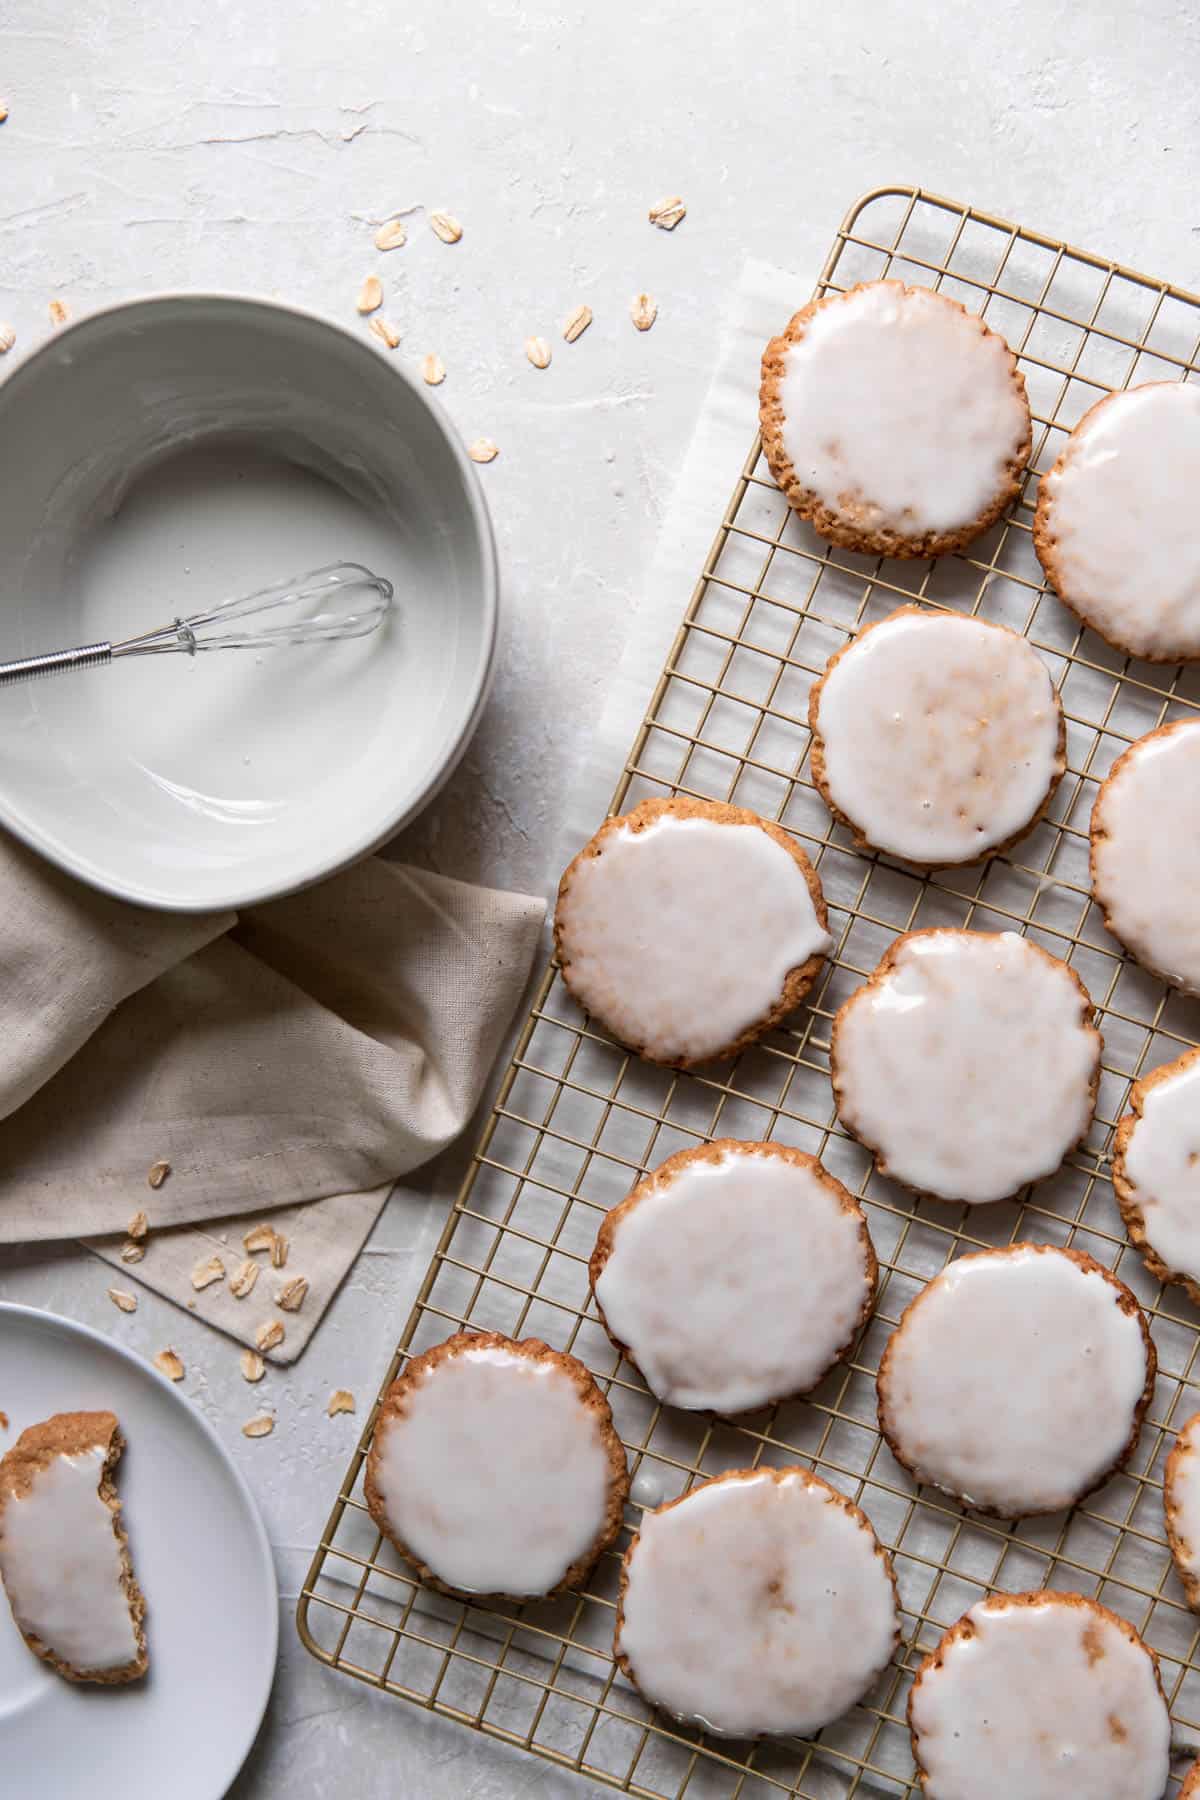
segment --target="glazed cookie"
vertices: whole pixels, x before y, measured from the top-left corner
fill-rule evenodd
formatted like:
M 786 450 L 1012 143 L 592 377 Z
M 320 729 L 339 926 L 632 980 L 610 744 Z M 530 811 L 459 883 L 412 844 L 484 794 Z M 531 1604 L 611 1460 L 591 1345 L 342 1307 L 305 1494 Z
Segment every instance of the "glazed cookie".
M 25 1430 L 0 1462 L 0 1575 L 15 1621 L 30 1650 L 70 1681 L 115 1685 L 135 1681 L 147 1673 L 148 1655 L 143 1623 L 146 1604 L 133 1572 L 115 1484 L 115 1467 L 125 1446 L 114 1414 L 102 1411 L 58 1414 Z
M 1171 1725 L 1154 1655 L 1127 1622 L 1097 1602 L 1074 1593 L 1044 1591 L 1012 1595 L 998 1594 L 970 1608 L 919 1667 L 907 1709 L 924 1800 L 1162 1800 L 1169 1776 Z
M 1133 1111 L 1120 1120 L 1113 1145 L 1113 1182 L 1127 1232 L 1158 1280 L 1182 1283 L 1193 1302 L 1200 1304 L 1200 1050 L 1192 1049 L 1133 1083 L 1130 1099 Z
M 729 1737 L 813 1733 L 855 1704 L 887 1666 L 899 1639 L 898 1601 L 890 1561 L 863 1513 L 820 1478 L 799 1467 L 729 1472 L 646 1514 L 624 1557 L 614 1647 L 618 1662 L 646 1699 L 681 1720 Z
M 462 1332 L 416 1357 L 385 1394 L 368 1457 L 364 1491 L 375 1524 L 424 1577 L 450 1593 L 517 1599 L 550 1594 L 579 1584 L 620 1530 L 628 1483 L 625 1455 L 604 1396 L 581 1362 L 534 1339 L 514 1341 L 495 1333 Z
M 877 1377 L 879 1427 L 895 1456 L 919 1482 L 933 1484 L 977 1511 L 1012 1518 L 1059 1511 L 1100 1485 L 1131 1456 L 1152 1394 L 1156 1368 L 1155 1349 L 1140 1307 L 1127 1287 L 1093 1259 L 1078 1251 L 1027 1243 L 963 1256 L 952 1263 L 910 1303 L 884 1350 Z
M 870 978 L 838 1010 L 831 1033 L 831 1074 L 838 1113 L 845 1127 L 874 1152 L 878 1171 L 917 1191 L 978 1204 L 997 1201 L 1054 1172 L 1087 1132 L 1094 1112 L 1102 1039 L 1091 1023 L 1090 998 L 1075 971 L 1024 936 L 938 928 L 897 937 Z
M 1144 660 L 1169 663 L 1200 658 L 1200 542 L 1195 529 L 1195 495 L 1200 484 L 1200 385 L 1172 381 L 1152 383 L 1103 397 L 1075 426 L 1059 459 L 1040 485 L 1033 534 L 1038 557 L 1058 596 L 1080 620 L 1117 649 Z
M 1194 901 L 1200 880 L 1200 721 L 1181 721 L 1163 726 L 1135 742 L 1117 759 L 1097 795 L 1090 822 L 1090 864 L 1093 895 L 1103 913 L 1106 927 L 1145 968 L 1188 993 L 1200 995 L 1200 910 Z
M 733 1414 L 812 1389 L 852 1341 L 873 1305 L 877 1266 L 863 1212 L 850 1193 L 811 1156 L 784 1145 L 723 1140 L 672 1155 L 603 1220 L 590 1264 L 592 1287 L 606 1330 L 661 1401 L 688 1409 Z
M 1164 1470 L 1164 1512 L 1167 1535 L 1173 1558 L 1190 1606 L 1200 1612 L 1200 1412 L 1190 1418 L 1179 1432 Z
M 760 412 L 763 447 L 772 473 L 792 505 L 823 536 L 850 549 L 903 558 L 931 557 L 961 548 L 993 522 L 1016 496 L 1031 448 L 1031 419 L 1023 380 L 1007 342 L 957 302 L 930 289 L 886 279 L 808 303 L 768 345 L 763 357 Z
M 835 655 L 809 697 L 812 778 L 833 814 L 851 829 L 861 847 L 880 850 L 913 864 L 935 867 L 976 861 L 1011 844 L 1043 814 L 1065 767 L 1065 726 L 1059 698 L 1043 661 L 1025 640 L 1006 628 L 974 618 L 905 606 L 860 634 Z
M 819 878 L 801 849 L 780 827 L 743 808 L 713 802 L 678 798 L 644 801 L 629 814 L 610 819 L 569 866 L 560 883 L 554 930 L 564 980 L 580 1004 L 617 1038 L 651 1061 L 684 1068 L 733 1055 L 786 1016 L 808 992 L 832 943 Z
M 1192 1765 L 1179 1792 L 1178 1800 L 1200 1800 L 1200 1760 Z

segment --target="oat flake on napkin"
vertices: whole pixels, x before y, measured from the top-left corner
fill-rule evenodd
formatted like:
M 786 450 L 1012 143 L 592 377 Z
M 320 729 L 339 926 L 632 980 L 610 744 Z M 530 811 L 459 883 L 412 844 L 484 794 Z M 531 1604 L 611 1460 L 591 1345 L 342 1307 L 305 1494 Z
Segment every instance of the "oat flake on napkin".
M 288 1334 L 271 1359 L 287 1363 L 300 1352 L 370 1231 L 395 1178 L 435 1156 L 469 1120 L 524 987 L 544 917 L 544 901 L 470 886 L 376 857 L 293 897 L 233 914 L 178 915 L 143 910 L 93 892 L 0 834 L 0 1243 L 77 1237 L 132 1276 L 249 1344 L 265 1319 L 282 1317 Z M 241 1236 L 270 1209 L 271 1222 L 291 1239 L 285 1273 L 262 1256 L 254 1291 L 238 1301 L 226 1279 L 195 1292 L 191 1270 L 216 1253 L 231 1276 L 246 1257 Z M 119 1260 L 127 1223 L 141 1209 L 150 1217 L 144 1260 L 128 1267 Z M 279 1313 L 274 1300 L 285 1279 L 299 1275 L 310 1285 L 299 1313 Z M 169 1179 L 151 1191 L 147 1171 L 161 1159 L 172 1165 Z

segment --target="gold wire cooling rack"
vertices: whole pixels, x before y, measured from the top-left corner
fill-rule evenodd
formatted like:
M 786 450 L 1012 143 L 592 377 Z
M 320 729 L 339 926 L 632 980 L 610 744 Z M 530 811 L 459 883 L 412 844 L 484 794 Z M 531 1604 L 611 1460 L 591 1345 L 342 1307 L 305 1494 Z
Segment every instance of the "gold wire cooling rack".
M 328 1665 L 620 1791 L 654 1800 L 849 1800 L 856 1795 L 915 1796 L 905 1705 L 913 1670 L 944 1629 L 986 1592 L 1049 1587 L 1092 1594 L 1129 1619 L 1158 1653 L 1179 1751 L 1200 1744 L 1200 1622 L 1187 1610 L 1163 1537 L 1161 1470 L 1172 1432 L 1200 1405 L 1200 1311 L 1150 1278 L 1125 1237 L 1110 1185 L 1108 1148 L 1133 1078 L 1200 1039 L 1200 1010 L 1122 958 L 1089 899 L 1086 828 L 1096 787 L 1117 755 L 1143 732 L 1198 709 L 1200 674 L 1129 662 L 1079 627 L 1043 584 L 1030 537 L 1037 472 L 1048 470 L 1081 412 L 1112 387 L 1197 373 L 1200 297 L 920 189 L 885 187 L 859 199 L 838 231 L 816 293 L 887 275 L 938 288 L 986 316 L 1018 352 L 1035 419 L 1035 453 L 1021 502 L 965 555 L 909 565 L 831 549 L 790 512 L 755 446 L 743 468 L 614 796 L 613 812 L 664 791 L 734 801 L 794 831 L 819 867 L 838 947 L 809 1007 L 730 1065 L 688 1075 L 645 1066 L 589 1024 L 551 966 L 541 983 L 468 1177 L 454 1207 L 383 1385 L 415 1354 L 463 1325 L 539 1337 L 584 1359 L 608 1393 L 634 1476 L 630 1517 L 731 1466 L 804 1462 L 861 1505 L 893 1554 L 905 1618 L 897 1661 L 860 1705 L 814 1740 L 737 1745 L 682 1728 L 648 1708 L 612 1663 L 611 1646 L 621 1540 L 580 1592 L 517 1609 L 452 1602 L 419 1584 L 381 1540 L 363 1505 L 361 1477 L 374 1411 L 344 1479 L 298 1603 L 304 1645 Z M 732 1423 L 661 1408 L 615 1354 L 588 1301 L 587 1260 L 603 1212 L 672 1151 L 718 1136 L 780 1140 L 813 1152 L 864 1200 L 882 1271 L 878 1309 L 849 1356 L 812 1396 Z M 958 1251 L 1029 1238 L 1084 1248 L 1132 1286 L 1149 1313 L 1160 1360 L 1156 1394 L 1133 1462 L 1068 1515 L 1010 1525 L 978 1519 L 909 1480 L 876 1431 L 874 1379 L 882 1346 L 908 1300 Z M 875 1175 L 869 1156 L 837 1125 L 827 1070 L 830 1019 L 900 931 L 942 925 L 1023 931 L 1075 966 L 1093 998 L 1106 1044 L 1097 1119 L 1086 1144 L 1057 1175 L 1013 1202 L 976 1209 L 912 1198 Z M 856 850 L 815 793 L 808 768 L 807 691 L 832 654 L 863 625 L 910 600 L 1001 621 L 1027 633 L 1059 683 L 1068 723 L 1068 768 L 1048 817 L 1007 854 L 981 867 L 919 876 Z

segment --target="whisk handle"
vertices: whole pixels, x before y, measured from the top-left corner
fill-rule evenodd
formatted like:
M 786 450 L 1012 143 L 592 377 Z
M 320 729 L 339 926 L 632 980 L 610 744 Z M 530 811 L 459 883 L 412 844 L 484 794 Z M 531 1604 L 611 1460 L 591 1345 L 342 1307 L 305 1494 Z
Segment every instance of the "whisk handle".
M 112 644 L 104 642 L 0 663 L 0 688 L 47 675 L 100 666 L 112 661 Z

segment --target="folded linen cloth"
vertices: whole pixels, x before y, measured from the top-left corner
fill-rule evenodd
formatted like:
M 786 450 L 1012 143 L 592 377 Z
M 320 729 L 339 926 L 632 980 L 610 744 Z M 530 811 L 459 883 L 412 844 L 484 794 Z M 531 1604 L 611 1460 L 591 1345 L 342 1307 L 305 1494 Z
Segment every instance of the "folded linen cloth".
M 480 889 L 376 856 L 296 896 L 234 914 L 174 915 L 132 907 L 86 888 L 0 834 L 0 1243 L 79 1237 L 122 1270 L 251 1345 L 264 1322 L 279 1317 L 287 1333 L 271 1358 L 286 1363 L 299 1354 L 374 1223 L 393 1181 L 444 1149 L 470 1118 L 527 980 L 545 911 L 543 900 Z M 245 1250 L 242 1236 L 267 1213 L 290 1242 L 284 1268 Z M 120 1261 L 128 1222 L 140 1210 L 151 1225 L 140 1262 Z M 298 1275 L 309 1283 L 299 1312 L 279 1311 L 278 1292 Z M 250 1293 L 237 1299 L 229 1280 L 247 1259 L 261 1271 Z M 192 1271 L 216 1255 L 225 1277 L 197 1290 Z M 148 1173 L 160 1161 L 171 1165 L 163 1185 L 151 1189 Z

